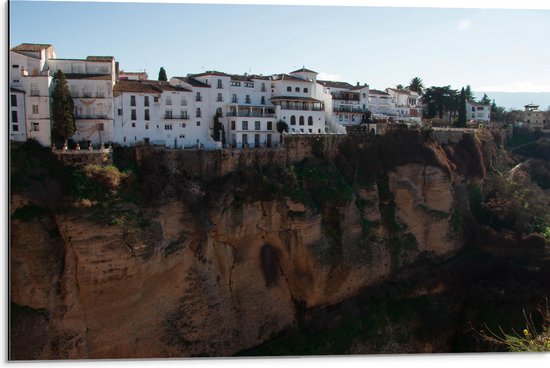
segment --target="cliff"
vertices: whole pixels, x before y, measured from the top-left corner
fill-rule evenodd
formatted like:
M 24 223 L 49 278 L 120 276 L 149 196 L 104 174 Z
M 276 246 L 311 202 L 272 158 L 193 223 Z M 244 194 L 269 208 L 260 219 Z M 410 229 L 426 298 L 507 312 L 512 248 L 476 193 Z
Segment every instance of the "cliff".
M 277 167 L 277 153 L 266 163 L 250 152 L 230 169 L 197 173 L 191 158 L 183 162 L 179 154 L 139 149 L 135 158 L 137 178 L 134 187 L 140 187 L 141 201 L 117 199 L 104 206 L 76 199 L 63 182 L 54 203 L 69 203 L 60 207 L 32 193 L 32 184 L 15 188 L 11 198 L 10 296 L 12 308 L 11 359 L 135 358 L 197 356 L 226 356 L 257 345 L 299 322 L 301 313 L 312 308 L 337 303 L 356 295 L 361 289 L 391 278 L 398 270 L 421 259 L 436 263 L 448 259 L 463 247 L 463 217 L 469 213 L 467 186 L 471 180 L 482 181 L 491 151 L 478 138 L 446 148 L 411 136 L 412 143 L 395 150 L 386 141 L 344 142 L 338 147 L 332 142 L 314 142 L 305 149 L 307 160 L 294 152 Z M 24 174 L 11 172 L 17 178 Z M 468 160 L 465 153 L 476 158 Z

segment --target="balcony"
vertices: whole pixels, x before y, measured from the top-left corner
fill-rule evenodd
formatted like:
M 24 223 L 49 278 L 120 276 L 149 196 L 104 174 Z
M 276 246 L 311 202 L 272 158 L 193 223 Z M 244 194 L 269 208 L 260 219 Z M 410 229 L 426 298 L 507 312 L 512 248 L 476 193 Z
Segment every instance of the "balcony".
M 236 98 L 234 98 L 230 101 L 233 103 L 238 103 L 238 99 Z
M 364 109 L 360 107 L 340 107 L 338 108 L 333 108 L 333 112 L 340 113 L 364 113 L 368 112 L 368 109 Z
M 281 105 L 281 109 L 284 110 L 290 110 L 309 111 L 324 111 L 324 108 L 322 107 L 312 107 L 306 106 L 308 107 L 293 105 Z
M 234 111 L 230 111 L 226 113 L 228 117 L 254 117 L 273 118 L 275 117 L 275 113 L 266 113 L 256 112 L 240 111 L 236 112 Z
M 39 90 L 35 90 L 31 89 L 30 92 L 30 96 L 40 96 Z
M 78 114 L 73 117 L 78 120 L 105 120 L 109 119 L 106 114 L 82 114 L 78 115 Z
M 190 118 L 190 116 L 188 115 L 181 115 L 177 116 L 171 115 L 164 115 L 163 118 L 165 120 L 189 120 Z

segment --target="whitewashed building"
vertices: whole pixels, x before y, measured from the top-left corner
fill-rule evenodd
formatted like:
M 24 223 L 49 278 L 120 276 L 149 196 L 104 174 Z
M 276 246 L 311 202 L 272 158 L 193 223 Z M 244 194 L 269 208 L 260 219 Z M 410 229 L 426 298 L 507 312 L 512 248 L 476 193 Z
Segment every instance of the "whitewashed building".
M 103 144 L 115 141 L 113 126 L 113 89 L 116 79 L 114 56 L 89 56 L 85 59 L 65 59 L 51 58 L 46 61 L 51 74 L 61 70 L 65 74 L 73 100 L 75 109 L 74 113 L 76 130 L 72 138 L 76 141 L 89 141 L 95 144 Z
M 325 92 L 329 95 L 329 99 L 332 106 L 331 110 L 327 114 L 327 120 L 343 126 L 348 126 L 359 125 L 366 122 L 368 109 L 369 87 L 367 84 L 353 86 L 347 82 L 331 81 L 318 81 L 324 88 Z M 325 105 L 329 105 L 329 101 L 325 101 Z
M 466 101 L 466 112 L 468 119 L 473 121 L 487 123 L 490 121 L 491 111 L 491 105 L 487 104 L 487 105 L 470 101 Z
M 393 117 L 396 123 L 421 123 L 422 112 L 419 103 L 420 97 L 417 92 L 401 89 L 387 88 L 386 91 L 390 98 L 390 113 L 389 115 Z
M 50 94 L 50 89 L 52 78 L 48 70 L 47 62 L 49 58 L 55 57 L 55 51 L 52 45 L 46 44 L 25 44 L 16 46 L 10 50 L 9 68 L 10 72 L 10 139 L 17 141 L 29 139 L 35 139 L 43 145 L 51 146 Z

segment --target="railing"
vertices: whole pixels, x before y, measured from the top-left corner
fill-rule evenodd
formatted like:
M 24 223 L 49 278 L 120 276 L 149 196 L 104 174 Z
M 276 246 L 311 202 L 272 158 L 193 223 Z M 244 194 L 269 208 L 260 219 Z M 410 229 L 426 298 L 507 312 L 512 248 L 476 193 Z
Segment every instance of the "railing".
M 368 112 L 368 109 L 358 108 L 352 108 L 341 107 L 337 108 L 333 108 L 333 112 L 346 112 L 351 113 L 364 113 Z
M 94 114 L 96 115 L 88 114 L 82 114 L 78 115 L 75 115 L 75 119 L 79 119 L 98 120 L 104 120 L 108 119 L 107 115 L 103 114 Z
M 234 103 L 238 103 L 238 99 L 237 98 L 233 98 L 231 102 Z
M 324 108 L 316 107 L 312 107 L 294 106 L 290 105 L 286 106 L 287 105 L 282 105 L 281 108 L 283 110 L 291 110 L 310 111 L 324 111 Z
M 163 119 L 168 120 L 188 120 L 190 119 L 189 115 L 183 115 L 185 116 L 180 115 L 180 116 L 169 115 L 165 115 L 163 118 Z
M 40 94 L 39 95 L 39 90 L 32 90 L 31 88 L 30 95 L 31 96 L 39 96 Z
M 234 112 L 230 111 L 226 113 L 228 117 L 262 117 L 271 118 L 275 117 L 275 113 L 270 113 L 244 112 L 238 111 L 240 112 Z

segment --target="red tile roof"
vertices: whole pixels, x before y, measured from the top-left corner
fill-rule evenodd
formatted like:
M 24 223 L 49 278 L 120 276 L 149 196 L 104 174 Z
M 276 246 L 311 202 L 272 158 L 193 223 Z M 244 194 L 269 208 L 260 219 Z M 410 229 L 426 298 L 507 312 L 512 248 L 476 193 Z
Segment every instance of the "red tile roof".
M 312 83 L 312 82 L 301 78 L 295 77 L 291 75 L 287 74 L 276 74 L 272 76 L 272 80 L 274 81 L 283 80 L 290 80 L 300 82 Z
M 352 89 L 353 87 L 354 86 L 346 82 L 334 81 L 317 80 L 317 82 L 326 87 L 335 88 Z
M 290 74 L 298 73 L 303 72 L 307 72 L 311 73 L 318 74 L 317 72 L 313 71 L 314 70 L 306 69 L 304 66 L 303 68 L 290 72 Z
M 145 93 L 158 94 L 164 91 L 191 92 L 190 90 L 184 88 L 171 85 L 167 82 L 162 81 L 148 80 L 137 81 L 131 80 L 123 80 L 116 83 L 113 89 L 114 95 L 119 95 L 122 93 Z
M 39 44 L 23 43 L 13 48 L 14 51 L 24 51 L 37 52 L 42 51 L 40 50 L 53 46 L 50 44 Z
M 86 59 L 86 61 L 100 61 L 104 62 L 109 61 L 113 61 L 114 59 L 114 57 L 112 56 L 88 56 Z
M 191 77 L 179 77 L 175 76 L 177 77 L 172 77 L 178 79 L 194 87 L 210 88 L 210 86 Z

